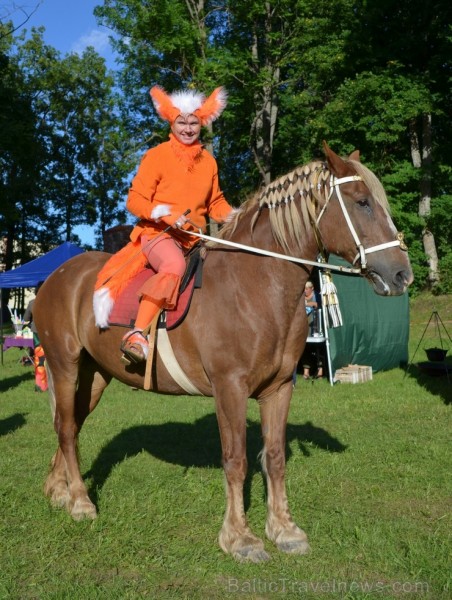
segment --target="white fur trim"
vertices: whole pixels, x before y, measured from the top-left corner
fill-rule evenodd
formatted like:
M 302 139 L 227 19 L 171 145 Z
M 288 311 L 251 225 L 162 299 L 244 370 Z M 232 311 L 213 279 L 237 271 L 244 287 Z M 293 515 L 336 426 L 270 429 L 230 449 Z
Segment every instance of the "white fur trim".
M 104 329 L 109 327 L 109 317 L 112 310 L 114 304 L 113 299 L 110 294 L 110 290 L 106 287 L 103 287 L 95 291 L 93 299 L 93 306 L 96 326 Z
M 169 205 L 162 204 L 157 206 L 152 210 L 151 215 L 151 219 L 157 221 L 159 221 L 162 217 L 171 215 L 171 211 Z
M 205 97 L 202 93 L 191 90 L 182 90 L 173 93 L 169 96 L 173 105 L 174 106 L 179 109 L 182 114 L 192 114 L 196 110 L 201 107 L 205 99 Z

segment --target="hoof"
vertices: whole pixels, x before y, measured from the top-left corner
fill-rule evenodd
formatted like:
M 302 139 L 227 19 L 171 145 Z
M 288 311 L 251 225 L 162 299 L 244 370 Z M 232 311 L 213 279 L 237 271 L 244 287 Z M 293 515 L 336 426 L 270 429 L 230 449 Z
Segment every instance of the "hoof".
M 253 535 L 249 528 L 240 534 L 230 535 L 227 528 L 223 528 L 220 534 L 219 539 L 220 546 L 225 553 L 231 554 L 234 559 L 240 562 L 247 562 L 258 563 L 267 561 L 271 558 L 264 549 L 264 544 L 261 539 Z
M 88 499 L 77 499 L 74 503 L 70 512 L 72 518 L 76 521 L 80 521 L 84 519 L 90 519 L 94 520 L 97 516 L 97 512 L 96 508 L 92 502 Z
M 232 553 L 233 558 L 239 562 L 245 562 L 258 563 L 265 562 L 270 560 L 270 555 L 262 548 L 257 548 L 252 546 L 248 546 L 236 551 Z
M 66 483 L 60 482 L 56 484 L 52 480 L 47 481 L 44 487 L 44 492 L 45 496 L 49 498 L 51 505 L 55 507 L 67 507 L 70 501 L 70 496 L 68 488 Z
M 294 524 L 289 524 L 289 526 L 281 527 L 272 526 L 270 521 L 266 526 L 266 534 L 269 540 L 273 542 L 280 551 L 290 554 L 297 554 L 301 555 L 306 554 L 310 551 L 310 549 L 306 533 Z
M 69 490 L 58 492 L 54 490 L 50 495 L 50 501 L 53 506 L 59 508 L 64 508 L 68 506 L 70 501 Z
M 297 554 L 301 555 L 309 553 L 310 547 L 307 541 L 299 540 L 285 541 L 277 544 L 277 548 L 281 551 L 290 554 Z

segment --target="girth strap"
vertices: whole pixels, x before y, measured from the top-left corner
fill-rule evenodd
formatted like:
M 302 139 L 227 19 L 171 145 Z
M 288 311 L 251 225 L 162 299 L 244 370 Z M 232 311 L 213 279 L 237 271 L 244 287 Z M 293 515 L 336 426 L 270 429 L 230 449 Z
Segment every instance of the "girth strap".
M 159 327 L 157 331 L 157 351 L 168 372 L 177 384 L 190 395 L 195 395 L 204 396 L 189 379 L 179 364 L 172 348 L 166 328 L 167 327 Z

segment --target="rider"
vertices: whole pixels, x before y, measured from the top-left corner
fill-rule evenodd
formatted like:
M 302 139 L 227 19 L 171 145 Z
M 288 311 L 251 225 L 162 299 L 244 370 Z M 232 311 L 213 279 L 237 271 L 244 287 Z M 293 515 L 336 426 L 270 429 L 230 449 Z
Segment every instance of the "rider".
M 155 86 L 149 91 L 159 117 L 170 122 L 171 130 L 169 140 L 147 151 L 132 182 L 126 205 L 129 211 L 140 219 L 130 235 L 131 242 L 108 261 L 98 276 L 94 301 L 97 325 L 107 326 L 109 313 L 120 290 L 133 274 L 147 263 L 157 272 L 140 289 L 141 299 L 134 329 L 126 333 L 122 340 L 121 349 L 126 356 L 134 362 L 145 361 L 148 353 L 148 344 L 143 332 L 162 308 L 173 308 L 177 300 L 180 282 L 185 270 L 184 253 L 197 243 L 198 238 L 183 233 L 179 230 L 195 231 L 206 228 L 206 216 L 223 223 L 233 210 L 225 198 L 219 186 L 217 162 L 199 141 L 201 126 L 209 124 L 219 117 L 226 105 L 227 96 L 225 90 L 219 86 L 207 99 L 201 94 L 193 90 L 184 90 L 168 95 L 160 86 Z M 139 259 L 132 268 L 121 269 L 121 265 L 133 258 L 133 254 L 140 246 Z M 99 318 L 99 304 L 107 301 L 106 316 Z M 183 214 L 190 210 L 188 218 Z

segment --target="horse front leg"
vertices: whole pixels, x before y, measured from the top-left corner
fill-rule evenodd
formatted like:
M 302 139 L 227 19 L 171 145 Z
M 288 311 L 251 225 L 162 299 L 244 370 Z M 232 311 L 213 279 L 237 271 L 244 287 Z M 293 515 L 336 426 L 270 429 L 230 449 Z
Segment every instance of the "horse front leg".
M 66 470 L 66 462 L 63 454 L 60 448 L 58 448 L 51 461 L 50 470 L 44 486 L 44 493 L 50 500 L 53 506 L 60 507 L 65 507 L 69 506 L 70 498 Z
M 268 538 L 275 543 L 279 550 L 287 553 L 304 554 L 310 551 L 306 533 L 295 524 L 291 516 L 286 493 L 285 480 L 285 446 L 287 419 L 292 391 L 292 382 L 285 384 L 276 392 L 265 398 L 260 405 L 261 420 L 264 445 L 262 456 L 262 465 L 267 483 L 267 519 L 265 531 Z
M 219 543 L 222 550 L 226 553 L 230 554 L 237 560 L 257 563 L 269 559 L 269 555 L 265 552 L 263 541 L 252 533 L 246 522 L 243 495 L 243 488 L 247 471 L 246 444 L 246 414 L 247 398 L 235 402 L 223 401 L 216 397 L 216 408 L 222 448 L 222 457 L 226 486 L 226 497 L 227 503 L 224 521 L 219 536 Z

